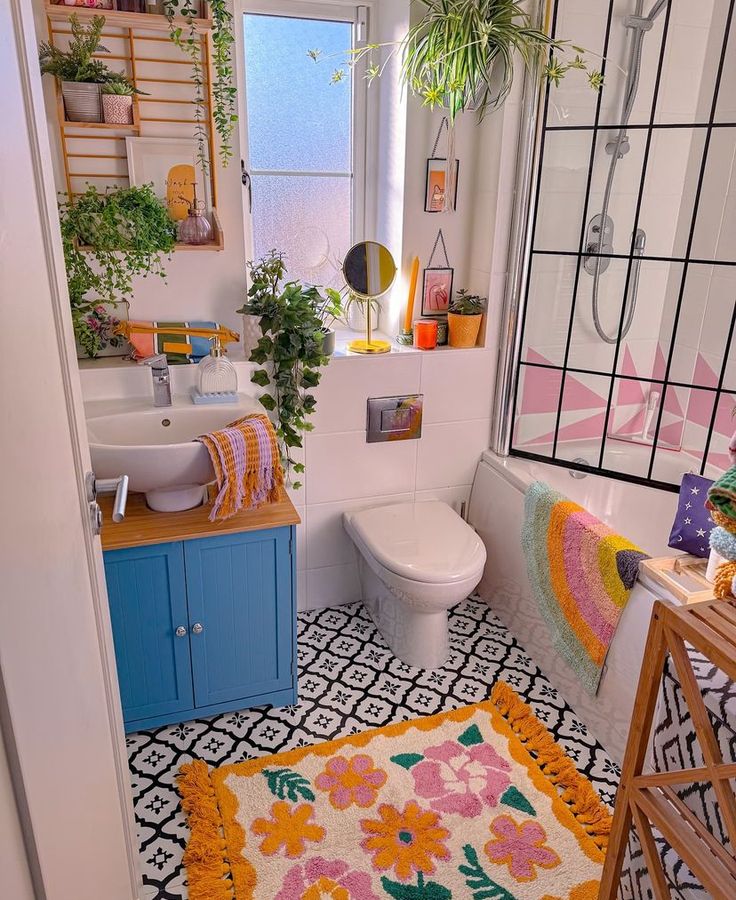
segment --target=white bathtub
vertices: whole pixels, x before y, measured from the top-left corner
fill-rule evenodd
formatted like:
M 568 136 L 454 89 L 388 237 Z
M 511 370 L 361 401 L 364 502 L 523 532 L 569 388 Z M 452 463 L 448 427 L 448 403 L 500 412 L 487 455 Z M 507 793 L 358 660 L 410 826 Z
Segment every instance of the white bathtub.
M 486 544 L 489 559 L 478 592 L 502 619 L 615 761 L 622 761 L 652 607 L 656 597 L 654 585 L 640 581 L 633 590 L 609 652 L 598 695 L 591 698 L 570 668 L 557 654 L 530 587 L 520 540 L 525 489 L 535 480 L 542 480 L 584 507 L 653 556 L 673 555 L 666 545 L 677 504 L 677 494 L 590 474 L 581 479 L 572 478 L 568 469 L 516 458 L 501 459 L 488 450 L 480 460 L 471 494 L 468 518 Z

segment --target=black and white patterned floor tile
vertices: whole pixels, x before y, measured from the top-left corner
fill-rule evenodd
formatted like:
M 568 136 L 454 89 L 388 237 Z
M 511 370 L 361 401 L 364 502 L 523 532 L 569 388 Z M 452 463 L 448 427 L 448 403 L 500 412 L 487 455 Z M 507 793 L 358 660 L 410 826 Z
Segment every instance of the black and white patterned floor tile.
M 619 771 L 528 655 L 485 603 L 472 598 L 458 605 L 450 614 L 451 653 L 443 669 L 428 671 L 410 667 L 393 656 L 360 603 L 298 614 L 299 704 L 283 708 L 262 707 L 128 735 L 128 748 L 146 900 L 180 900 L 187 897 L 186 874 L 181 864 L 188 833 L 175 788 L 175 777 L 181 764 L 197 757 L 212 765 L 220 765 L 328 740 L 371 728 L 484 700 L 497 680 L 507 681 L 528 703 L 609 805 L 613 802 Z

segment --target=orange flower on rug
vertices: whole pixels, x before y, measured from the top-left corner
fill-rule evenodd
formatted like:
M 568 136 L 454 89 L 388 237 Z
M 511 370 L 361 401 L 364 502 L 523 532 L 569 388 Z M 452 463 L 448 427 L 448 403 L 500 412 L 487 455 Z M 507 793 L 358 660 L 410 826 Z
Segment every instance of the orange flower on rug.
M 489 701 L 428 717 L 403 722 L 334 741 L 210 770 L 199 760 L 183 767 L 178 784 L 192 834 L 185 855 L 191 900 L 449 900 L 492 898 L 496 900 L 593 900 L 597 892 L 611 819 L 596 793 L 533 714 L 507 684 L 497 684 Z

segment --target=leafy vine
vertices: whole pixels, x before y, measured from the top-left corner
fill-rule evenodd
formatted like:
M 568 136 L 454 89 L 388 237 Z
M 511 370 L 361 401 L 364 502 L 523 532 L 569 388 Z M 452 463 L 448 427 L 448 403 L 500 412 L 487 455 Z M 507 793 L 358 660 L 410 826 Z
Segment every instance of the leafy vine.
M 238 119 L 236 108 L 237 90 L 233 83 L 232 49 L 234 42 L 232 26 L 233 18 L 228 6 L 228 0 L 209 0 L 212 19 L 212 64 L 214 72 L 212 83 L 212 116 L 215 130 L 219 137 L 219 155 L 224 167 L 232 157 L 232 134 Z M 191 80 L 195 88 L 194 111 L 195 134 L 198 144 L 198 162 L 206 174 L 210 163 L 206 150 L 207 133 L 205 127 L 207 101 L 205 95 L 205 76 L 202 58 L 202 46 L 199 35 L 197 21 L 200 10 L 198 0 L 164 0 L 164 11 L 169 21 L 171 39 L 191 60 Z M 178 23 L 178 18 L 184 21 L 186 27 Z

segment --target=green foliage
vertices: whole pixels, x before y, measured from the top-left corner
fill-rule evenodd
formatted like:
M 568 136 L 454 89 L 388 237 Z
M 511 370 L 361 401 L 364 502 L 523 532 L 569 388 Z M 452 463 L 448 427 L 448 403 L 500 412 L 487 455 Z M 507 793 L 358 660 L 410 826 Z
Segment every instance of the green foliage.
M 589 67 L 584 57 L 585 51 L 565 41 L 554 39 L 533 26 L 522 0 L 417 0 L 426 11 L 401 41 L 367 45 L 350 54 L 345 66 L 351 68 L 360 62 L 365 63 L 366 77 L 370 82 L 382 74 L 389 59 L 397 52 L 401 53 L 403 82 L 432 109 L 438 106 L 447 110 L 451 123 L 462 110 L 476 109 L 481 120 L 490 111 L 501 106 L 508 96 L 513 82 L 515 55 L 519 55 L 526 66 L 557 85 L 571 68 L 586 71 L 590 87 L 599 91 L 604 81 L 600 72 Z M 565 54 L 572 51 L 575 57 L 567 63 L 553 55 L 545 66 L 545 58 L 551 53 Z M 344 80 L 346 73 L 344 66 L 333 71 L 332 83 Z M 317 48 L 306 51 L 316 63 L 323 57 Z M 385 48 L 390 48 L 387 58 L 380 62 L 376 58 Z
M 432 881 L 425 882 L 423 872 L 418 872 L 418 881 L 416 885 L 402 883 L 393 881 L 384 876 L 381 879 L 382 886 L 388 895 L 396 900 L 452 900 L 452 892 L 444 886 Z
M 281 769 L 275 770 L 265 769 L 261 771 L 265 777 L 272 794 L 280 799 L 286 799 L 296 803 L 300 798 L 310 802 L 315 801 L 315 796 L 311 788 L 309 780 L 295 771 L 288 769 Z
M 462 848 L 468 864 L 459 866 L 460 873 L 465 876 L 467 886 L 472 892 L 472 900 L 516 900 L 513 895 L 490 878 L 481 865 L 476 850 L 470 845 L 466 845 Z
M 101 91 L 104 94 L 124 96 L 131 96 L 143 93 L 135 88 L 133 84 L 127 79 L 122 79 L 113 81 L 103 84 Z
M 461 289 L 457 293 L 455 297 L 451 302 L 449 306 L 449 312 L 459 315 L 475 315 L 482 314 L 486 305 L 486 299 L 476 295 L 469 294 L 465 289 Z
M 102 61 L 93 59 L 93 54 L 110 51 L 99 43 L 105 20 L 105 16 L 94 16 L 87 27 L 81 24 L 77 16 L 74 12 L 70 17 L 72 37 L 69 43 L 68 50 L 64 51 L 48 42 L 42 42 L 39 46 L 39 61 L 42 74 L 49 74 L 62 81 L 104 84 L 115 76 Z
M 262 335 L 249 360 L 267 368 L 256 369 L 251 378 L 252 382 L 262 387 L 269 387 L 271 392 L 262 394 L 259 399 L 266 410 L 277 412 L 276 430 L 287 475 L 303 471 L 303 466 L 295 461 L 292 454 L 293 449 L 302 447 L 302 433 L 313 428 L 308 419 L 316 408 L 316 398 L 308 391 L 319 384 L 321 376 L 320 369 L 329 363 L 329 357 L 324 355 L 321 313 L 335 298 L 329 295 L 326 300 L 315 286 L 305 286 L 298 282 L 285 282 L 286 268 L 283 255 L 275 250 L 257 262 L 249 263 L 251 283 L 246 304 L 237 312 L 259 316 Z M 292 485 L 297 488 L 302 485 L 297 481 Z
M 212 53 L 211 58 L 214 75 L 212 80 L 213 118 L 215 130 L 219 137 L 219 153 L 222 163 L 226 166 L 232 157 L 232 134 L 238 120 L 237 111 L 237 90 L 234 84 L 234 70 L 232 60 L 232 49 L 234 44 L 233 17 L 228 5 L 228 0 L 210 0 Z M 201 53 L 201 44 L 196 22 L 199 12 L 198 0 L 164 0 L 164 11 L 169 20 L 171 40 L 189 57 L 191 64 L 191 79 L 195 89 L 194 113 L 195 135 L 198 142 L 198 160 L 203 171 L 207 171 L 210 162 L 206 153 L 206 133 L 207 101 L 205 95 L 205 78 Z M 183 27 L 175 21 L 176 16 L 182 18 L 187 26 Z
M 101 348 L 87 331 L 85 317 L 102 302 L 116 304 L 131 296 L 133 276 L 165 275 L 161 256 L 173 251 L 176 239 L 176 228 L 163 204 L 155 195 L 151 187 L 147 185 L 114 190 L 101 194 L 91 185 L 80 197 L 59 202 L 60 221 L 68 287 L 77 337 L 88 352 L 95 348 L 94 356 Z

